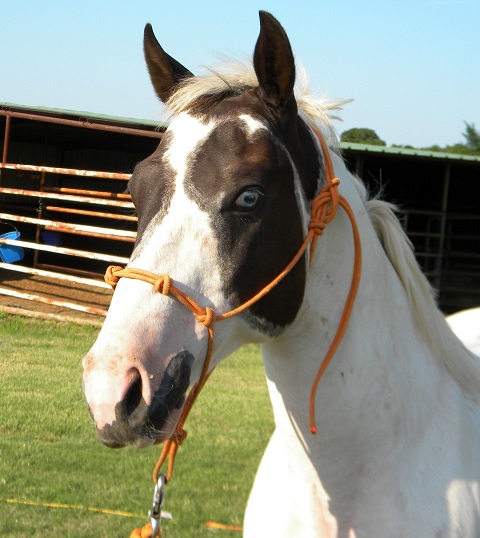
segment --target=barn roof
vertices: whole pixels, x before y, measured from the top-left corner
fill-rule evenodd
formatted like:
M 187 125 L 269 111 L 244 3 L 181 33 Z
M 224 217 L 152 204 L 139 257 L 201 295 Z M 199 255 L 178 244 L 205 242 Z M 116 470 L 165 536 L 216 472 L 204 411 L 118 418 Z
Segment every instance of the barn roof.
M 139 129 L 144 128 L 152 130 L 157 129 L 163 130 L 167 126 L 160 122 L 152 120 L 121 117 L 84 111 L 68 110 L 38 106 L 32 106 L 6 102 L 0 102 L 0 110 L 30 114 L 37 116 L 45 116 L 63 119 L 67 119 L 79 121 L 83 121 L 108 125 L 114 125 L 135 127 Z
M 393 147 L 371 145 L 347 142 L 341 142 L 340 146 L 342 150 L 348 150 L 368 154 L 368 153 L 377 155 L 382 154 L 396 156 L 418 157 L 428 159 L 435 159 L 447 161 L 459 161 L 476 163 L 480 163 L 480 156 L 469 155 L 454 153 L 439 152 L 428 150 L 423 150 L 411 148 Z

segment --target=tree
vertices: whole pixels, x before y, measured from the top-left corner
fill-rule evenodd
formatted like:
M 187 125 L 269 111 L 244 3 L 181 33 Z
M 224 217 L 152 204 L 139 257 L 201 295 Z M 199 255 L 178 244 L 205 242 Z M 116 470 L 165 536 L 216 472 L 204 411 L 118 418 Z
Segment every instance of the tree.
M 480 131 L 476 131 L 474 123 L 470 124 L 465 121 L 465 132 L 462 134 L 466 140 L 466 144 L 467 148 L 477 153 L 480 153 Z
M 355 143 L 375 145 L 380 146 L 386 146 L 386 143 L 380 139 L 374 130 L 366 128 L 352 128 L 342 133 L 340 139 L 343 142 L 351 142 Z
M 456 144 L 443 147 L 436 145 L 426 148 L 425 149 L 432 151 L 469 155 L 480 155 L 480 132 L 476 130 L 475 126 L 472 122 L 471 124 L 465 121 L 465 130 L 462 134 L 466 141 L 466 143 L 456 143 Z

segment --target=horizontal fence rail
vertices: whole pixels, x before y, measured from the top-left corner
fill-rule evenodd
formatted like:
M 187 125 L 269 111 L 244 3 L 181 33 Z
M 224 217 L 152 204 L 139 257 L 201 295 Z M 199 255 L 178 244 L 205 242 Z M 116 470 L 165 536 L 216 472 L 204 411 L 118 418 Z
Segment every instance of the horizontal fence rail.
M 72 224 L 44 219 L 26 217 L 4 213 L 0 213 L 0 219 L 16 222 L 21 222 L 40 225 L 47 230 L 76 234 L 122 241 L 134 242 L 136 237 L 136 232 L 107 228 L 97 227 L 85 225 Z
M 41 251 L 55 253 L 84 258 L 104 261 L 112 263 L 126 264 L 128 262 L 129 258 L 81 250 L 63 247 L 39 244 L 25 241 L 0 238 L 0 244 L 3 244 Z
M 46 206 L 45 208 L 47 211 L 73 214 L 80 215 L 110 219 L 119 220 L 123 220 L 133 222 L 137 222 L 137 218 L 136 216 L 102 212 L 93 212 L 95 211 L 77 209 L 61 207 L 53 206 Z
M 115 193 L 103 191 L 99 191 L 79 189 L 66 188 L 46 187 L 47 192 L 75 194 L 108 198 L 122 199 L 131 200 L 131 195 L 126 193 Z
M 0 288 L 0 294 L 17 298 L 24 299 L 66 308 L 86 313 L 104 316 L 106 315 L 106 310 L 82 305 L 68 301 L 60 301 L 47 296 L 21 292 L 1 287 Z
M 78 283 L 98 288 L 111 289 L 110 285 L 103 281 L 95 280 L 72 275 L 66 275 L 57 273 L 15 264 L 11 264 L 0 262 L 0 268 L 37 276 L 41 276 L 49 278 L 54 278 L 61 281 L 72 282 Z
M 41 191 L 37 191 L 11 188 L 0 187 L 0 193 L 32 197 L 42 199 L 53 199 L 88 204 L 133 209 L 134 207 L 133 203 L 125 201 L 116 200 L 93 197 L 64 194 L 59 194 Z
M 117 173 L 86 170 L 73 169 L 57 167 L 53 167 L 34 165 L 6 163 L 0 164 L 0 168 L 10 170 L 15 170 L 31 172 L 40 172 L 76 176 L 108 179 L 121 180 L 127 180 L 130 178 L 130 174 Z
M 39 114 L 33 114 L 9 110 L 0 110 L 0 116 L 6 116 L 7 126 L 6 130 L 8 135 L 8 128 L 12 118 L 16 118 L 21 119 L 39 122 L 50 123 L 74 127 L 80 127 L 83 129 L 89 129 L 129 135 L 160 139 L 163 134 L 160 130 L 153 130 L 138 128 L 133 128 L 107 124 L 95 121 L 87 116 L 83 119 L 77 120 L 61 118 Z M 8 136 L 6 136 L 4 141 L 8 142 Z

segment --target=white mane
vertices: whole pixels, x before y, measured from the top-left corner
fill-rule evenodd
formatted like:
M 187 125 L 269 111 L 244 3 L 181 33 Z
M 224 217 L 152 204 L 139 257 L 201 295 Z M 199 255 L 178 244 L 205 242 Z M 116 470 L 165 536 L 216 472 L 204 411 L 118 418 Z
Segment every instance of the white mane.
M 368 200 L 366 189 L 359 179 L 352 176 L 359 194 L 363 200 L 373 226 L 389 260 L 399 276 L 407 295 L 411 310 L 419 328 L 436 355 L 467 394 L 476 402 L 480 404 L 480 365 L 476 357 L 465 348 L 451 331 L 436 304 L 434 292 L 415 259 L 411 243 L 399 223 L 392 205 L 384 201 L 373 199 Z M 217 69 L 208 68 L 206 74 L 185 79 L 177 88 L 166 104 L 171 118 L 190 109 L 197 103 L 210 99 L 214 101 L 220 99 L 224 96 L 240 93 L 246 89 L 258 86 L 258 80 L 251 65 L 229 60 Z M 348 100 L 334 100 L 313 97 L 309 91 L 308 79 L 301 66 L 297 71 L 295 94 L 300 116 L 309 125 L 319 130 L 333 149 L 338 151 L 338 141 L 331 119 L 339 119 L 330 113 L 341 108 Z
M 213 68 L 205 68 L 205 74 L 185 79 L 177 87 L 175 91 L 166 104 L 170 118 L 190 109 L 193 104 L 207 98 L 222 98 L 223 95 L 240 93 L 246 89 L 258 87 L 258 81 L 251 62 L 248 64 L 233 60 L 227 60 L 217 67 Z M 329 113 L 332 111 L 341 110 L 342 105 L 351 100 L 335 100 L 314 97 L 310 94 L 307 76 L 301 65 L 297 69 L 297 77 L 295 95 L 301 117 L 305 122 L 321 131 L 331 147 L 338 149 L 338 139 L 331 121 L 337 117 Z

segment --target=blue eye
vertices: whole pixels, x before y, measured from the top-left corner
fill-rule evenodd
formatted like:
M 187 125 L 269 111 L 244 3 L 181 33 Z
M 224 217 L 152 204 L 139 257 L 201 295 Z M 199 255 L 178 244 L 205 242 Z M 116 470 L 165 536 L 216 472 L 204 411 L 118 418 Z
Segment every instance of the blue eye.
M 249 189 L 251 190 L 246 190 L 241 193 L 235 201 L 235 206 L 240 209 L 254 209 L 260 201 L 262 194 L 259 190 L 255 189 Z

